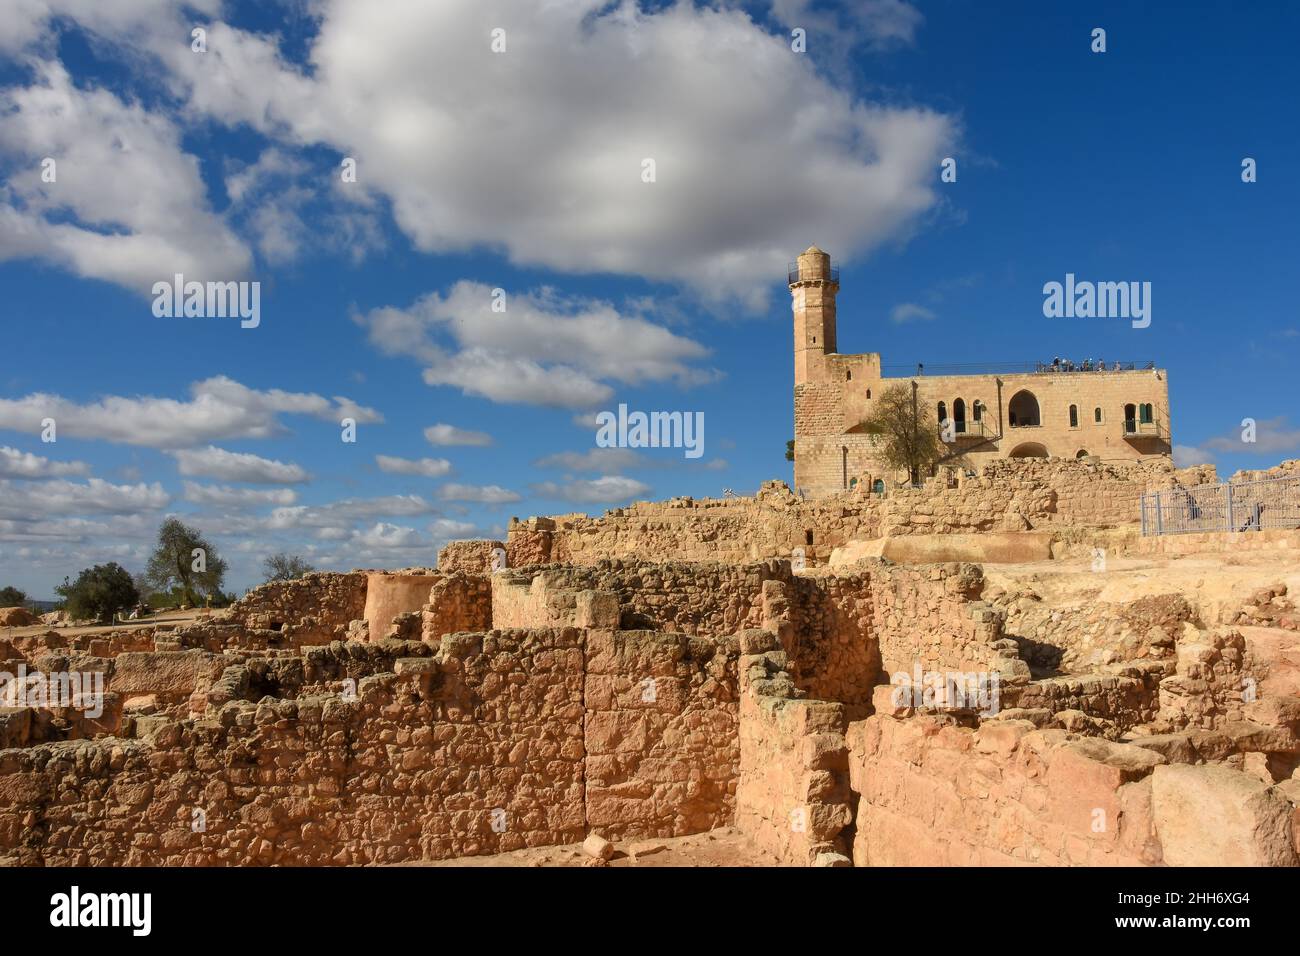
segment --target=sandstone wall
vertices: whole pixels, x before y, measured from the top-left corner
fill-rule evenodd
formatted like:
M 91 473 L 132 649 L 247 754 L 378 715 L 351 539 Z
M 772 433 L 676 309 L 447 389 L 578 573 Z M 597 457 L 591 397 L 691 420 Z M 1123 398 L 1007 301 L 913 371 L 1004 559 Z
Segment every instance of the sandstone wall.
M 874 716 L 851 724 L 847 735 L 852 788 L 859 795 L 853 851 L 855 865 L 1088 865 L 1109 866 L 1186 865 L 1297 865 L 1295 807 L 1283 786 L 1270 786 L 1246 774 L 1219 766 L 1168 765 L 1167 758 L 1151 749 L 1079 737 L 1062 730 L 1038 730 L 1022 719 L 986 721 L 977 728 L 959 727 L 951 718 Z
M 841 833 L 851 821 L 844 728 L 846 716 L 843 704 L 799 698 L 774 634 L 766 631 L 749 631 L 742 635 L 741 682 L 739 743 L 740 771 L 736 802 L 736 825 L 756 844 L 788 865 L 826 864 L 846 852 Z
M 423 640 L 435 643 L 442 635 L 465 631 L 483 631 L 493 628 L 491 582 L 488 575 L 456 571 L 441 576 L 430 589 L 428 603 L 422 608 L 421 633 Z
M 313 572 L 295 580 L 267 583 L 253 589 L 228 608 L 213 614 L 211 618 L 177 630 L 177 639 L 187 646 L 205 646 L 212 650 L 222 646 L 270 645 L 291 648 L 325 643 L 346 637 L 349 622 L 364 617 L 366 598 L 366 572 Z
M 645 631 L 588 631 L 584 729 L 586 756 L 586 811 L 588 825 L 608 839 L 679 836 L 729 825 L 733 821 L 739 758 L 738 745 L 737 670 L 738 644 L 735 638 L 713 640 Z
M 506 546 L 510 567 L 552 562 L 589 565 L 608 559 L 745 563 L 770 558 L 791 558 L 801 553 L 809 565 L 825 564 L 834 548 L 852 541 L 892 536 L 1062 529 L 1131 524 L 1139 520 L 1138 499 L 1146 491 L 1213 480 L 1213 469 L 1207 466 L 1178 470 L 1167 460 L 1106 463 L 1067 460 L 1015 459 L 988 462 L 969 478 L 956 469 L 950 481 L 947 471 L 916 489 L 890 489 L 884 498 L 874 497 L 865 482 L 846 492 L 813 500 L 800 499 L 780 481 L 766 482 L 754 497 L 714 499 L 675 498 L 665 502 L 642 502 L 609 511 L 597 518 L 579 514 L 511 521 Z
M 53 865 L 331 865 L 445 858 L 580 841 L 590 829 L 618 838 L 685 834 L 728 824 L 733 817 L 738 768 L 736 640 L 655 633 L 536 629 L 442 635 L 436 652 L 425 642 L 336 643 L 295 653 L 213 654 L 198 651 L 127 655 L 121 686 L 138 698 L 180 697 L 200 716 L 183 718 L 153 704 L 120 719 L 119 736 L 34 744 L 32 708 L 0 708 L 0 737 L 13 748 L 0 751 L 0 843 L 11 862 Z

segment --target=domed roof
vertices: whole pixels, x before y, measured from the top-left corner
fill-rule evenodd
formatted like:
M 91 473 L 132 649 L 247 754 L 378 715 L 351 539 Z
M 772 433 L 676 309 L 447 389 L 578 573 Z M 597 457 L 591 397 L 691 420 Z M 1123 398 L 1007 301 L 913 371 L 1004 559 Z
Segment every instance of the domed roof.
M 816 254 L 822 255 L 826 253 L 815 245 L 813 245 L 804 251 L 803 255 Z

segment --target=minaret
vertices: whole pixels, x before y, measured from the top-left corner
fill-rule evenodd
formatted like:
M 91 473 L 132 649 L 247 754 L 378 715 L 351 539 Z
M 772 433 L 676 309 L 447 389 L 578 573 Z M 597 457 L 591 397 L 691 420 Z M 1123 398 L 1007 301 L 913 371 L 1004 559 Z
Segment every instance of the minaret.
M 798 256 L 797 263 L 788 275 L 794 318 L 795 385 L 799 385 L 820 379 L 823 373 L 822 356 L 836 352 L 836 296 L 839 286 L 837 269 L 832 269 L 829 255 L 814 245 Z

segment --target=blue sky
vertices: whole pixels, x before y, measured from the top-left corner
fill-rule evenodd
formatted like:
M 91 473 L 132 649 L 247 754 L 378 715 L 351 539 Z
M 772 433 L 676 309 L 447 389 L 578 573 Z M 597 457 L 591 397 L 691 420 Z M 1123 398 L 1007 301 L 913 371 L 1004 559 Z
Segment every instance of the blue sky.
M 209 534 L 231 563 L 230 586 L 257 584 L 262 557 L 281 549 L 336 568 L 427 565 L 447 538 L 502 534 L 509 516 L 601 510 L 637 499 L 752 491 L 767 477 L 790 478 L 792 357 L 786 261 L 815 241 L 840 264 L 839 349 L 883 352 L 885 365 L 1036 361 L 1057 356 L 1153 361 L 1169 369 L 1173 432 L 1180 462 L 1214 461 L 1222 476 L 1298 455 L 1300 427 L 1287 416 L 1300 322 L 1294 287 L 1300 154 L 1294 106 L 1300 9 L 1289 3 L 996 3 L 873 0 L 841 6 L 797 0 L 682 4 L 416 2 L 286 2 L 21 0 L 0 12 L 0 286 L 6 336 L 0 382 L 0 579 L 47 598 L 64 576 L 110 558 L 140 571 L 161 517 L 177 513 Z M 705 413 L 705 456 L 690 462 L 676 449 L 599 451 L 591 415 L 617 407 Z M 261 283 L 261 325 L 251 330 L 224 318 L 155 318 L 151 285 L 180 271 L 189 279 Z M 1152 323 L 1043 317 L 1041 287 L 1065 277 L 1152 283 Z M 1254 446 L 1238 440 L 1244 417 L 1259 423 Z M 942 158 L 957 159 L 957 182 L 939 182 Z M 358 419 L 356 442 L 340 441 L 342 417 Z M 357 159 L 356 183 L 340 181 L 343 158 Z M 790 50 L 792 28 L 807 30 L 807 52 Z M 1241 182 L 1243 158 L 1257 161 L 1258 182 Z M 56 419 L 57 442 L 41 441 L 42 418 Z M 1093 28 L 1106 29 L 1106 53 L 1091 52 Z M 193 27 L 205 29 L 206 52 L 191 49 Z M 505 290 L 505 312 L 491 312 L 492 289 Z M 55 182 L 40 180 L 44 158 L 56 160 Z M 655 182 L 641 181 L 645 157 L 656 159 Z M 493 29 L 505 29 L 505 51 L 491 50 Z

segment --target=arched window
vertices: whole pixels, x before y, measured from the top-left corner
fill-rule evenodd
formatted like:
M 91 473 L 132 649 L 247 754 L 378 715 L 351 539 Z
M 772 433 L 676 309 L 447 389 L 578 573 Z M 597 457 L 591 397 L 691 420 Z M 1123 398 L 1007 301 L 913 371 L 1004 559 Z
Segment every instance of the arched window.
M 1083 459 L 1089 456 L 1088 450 L 1084 449 L 1080 449 L 1076 454 L 1076 459 Z
M 1017 446 L 1012 450 L 1009 457 L 1014 458 L 1048 458 L 1048 453 L 1044 445 L 1034 442 L 1027 442 Z
M 973 421 L 977 423 L 982 421 L 983 408 L 984 408 L 982 401 L 977 398 L 972 404 L 972 413 Z
M 1139 406 L 1139 421 L 1143 424 L 1151 424 L 1153 421 L 1153 406 L 1149 403 L 1144 403 Z
M 1022 390 L 1013 396 L 1008 406 L 1008 419 L 1011 427 L 1039 426 L 1041 424 L 1039 406 L 1037 399 L 1032 393 L 1026 390 Z
M 940 401 L 937 406 L 937 412 L 939 424 L 942 425 L 948 418 L 946 402 Z
M 1099 406 L 1094 408 L 1094 422 L 1098 424 L 1102 423 L 1103 417 L 1102 412 L 1102 408 Z
M 872 488 L 873 493 L 882 494 L 885 490 L 885 485 L 883 479 L 878 478 L 873 481 Z
M 852 375 L 851 368 L 846 371 L 846 381 L 851 381 Z
M 966 430 L 966 407 L 963 399 L 957 398 L 953 404 L 953 414 L 955 430 L 956 433 L 964 433 Z
M 1135 404 L 1129 403 L 1124 406 L 1124 432 L 1131 433 L 1136 431 L 1137 424 L 1136 419 L 1137 412 Z
M 1069 406 L 1069 426 L 1072 428 L 1077 428 L 1079 424 L 1078 417 L 1078 406 L 1073 404 Z
M 842 487 L 847 488 L 849 487 L 848 476 L 848 452 L 847 447 L 842 447 Z
M 869 401 L 870 400 L 872 396 L 871 394 L 871 390 L 867 388 L 866 393 L 866 397 Z

